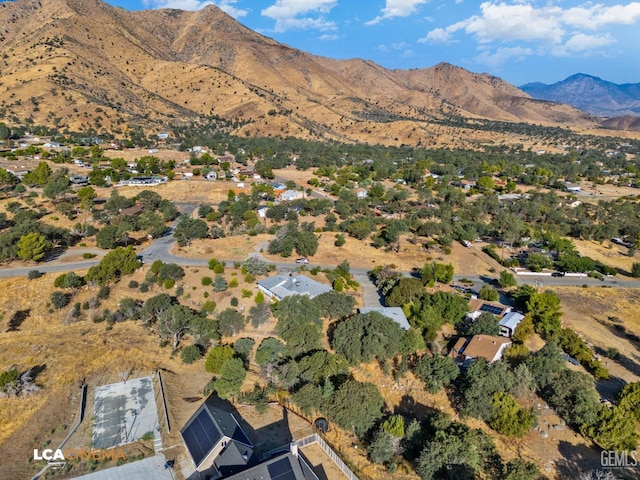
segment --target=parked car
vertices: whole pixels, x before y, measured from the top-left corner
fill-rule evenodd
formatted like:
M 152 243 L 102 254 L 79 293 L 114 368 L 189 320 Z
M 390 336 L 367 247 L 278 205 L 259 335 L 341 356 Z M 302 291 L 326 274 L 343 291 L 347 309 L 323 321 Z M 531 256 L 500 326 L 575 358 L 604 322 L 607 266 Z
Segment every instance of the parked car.
M 309 264 L 309 259 L 305 257 L 300 258 L 296 259 L 295 263 L 298 264 Z
M 566 275 L 565 272 L 555 271 L 552 273 L 552 277 L 564 277 Z

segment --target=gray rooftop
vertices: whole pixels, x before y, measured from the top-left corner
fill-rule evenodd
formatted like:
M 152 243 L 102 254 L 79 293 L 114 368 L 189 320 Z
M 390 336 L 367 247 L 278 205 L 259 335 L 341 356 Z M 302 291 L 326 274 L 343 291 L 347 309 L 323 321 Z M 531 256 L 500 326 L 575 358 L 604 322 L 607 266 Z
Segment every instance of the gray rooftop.
M 297 294 L 302 295 L 306 295 L 312 298 L 333 289 L 329 286 L 318 282 L 302 275 L 287 276 L 289 275 L 275 275 L 261 280 L 257 282 L 259 286 L 269 291 L 278 299 Z
M 372 312 L 376 312 L 386 317 L 391 319 L 397 323 L 402 329 L 406 330 L 410 330 L 410 325 L 401 307 L 370 307 L 368 308 L 360 308 L 358 313 L 364 314 Z
M 525 316 L 521 314 L 516 312 L 511 312 L 507 314 L 500 320 L 499 325 L 508 328 L 513 332 L 517 326 L 524 317 Z
M 303 460 L 297 455 L 289 452 L 266 461 L 235 475 L 226 478 L 229 480 L 252 480 L 256 479 L 265 480 L 317 480 L 318 478 Z

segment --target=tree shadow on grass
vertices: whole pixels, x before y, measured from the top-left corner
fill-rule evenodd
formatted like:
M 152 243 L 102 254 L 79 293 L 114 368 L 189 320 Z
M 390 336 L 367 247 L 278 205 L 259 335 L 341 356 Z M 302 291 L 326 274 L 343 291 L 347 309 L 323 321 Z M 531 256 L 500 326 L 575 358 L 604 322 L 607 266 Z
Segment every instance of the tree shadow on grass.
M 18 331 L 21 325 L 29 316 L 31 312 L 31 309 L 26 309 L 24 310 L 19 310 L 14 313 L 9 322 L 9 326 L 8 327 L 7 332 L 13 332 Z

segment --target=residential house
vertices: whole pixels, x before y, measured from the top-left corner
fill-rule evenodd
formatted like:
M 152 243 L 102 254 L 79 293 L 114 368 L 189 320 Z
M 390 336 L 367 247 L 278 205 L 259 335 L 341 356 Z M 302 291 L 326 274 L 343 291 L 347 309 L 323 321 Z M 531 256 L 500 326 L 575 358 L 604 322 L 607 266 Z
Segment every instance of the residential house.
M 291 201 L 300 199 L 304 198 L 304 193 L 303 191 L 293 190 L 285 190 L 287 191 L 281 193 L 278 197 L 279 202 L 280 201 Z
M 89 180 L 88 176 L 85 175 L 71 174 L 69 178 L 70 183 L 74 186 L 82 186 L 87 185 L 89 184 Z
M 469 312 L 466 317 L 471 320 L 475 320 L 483 313 L 490 313 L 499 318 L 501 318 L 512 310 L 512 307 L 504 305 L 498 302 L 491 302 L 478 299 L 471 299 L 469 302 Z
M 279 301 L 285 297 L 298 294 L 307 296 L 313 298 L 321 294 L 333 289 L 329 286 L 318 282 L 303 275 L 275 275 L 258 281 L 257 283 L 259 290 L 269 297 Z
M 356 196 L 359 199 L 363 199 L 367 198 L 368 194 L 366 189 L 362 188 L 359 188 L 355 190 Z
M 358 311 L 360 314 L 364 314 L 372 312 L 376 312 L 392 320 L 398 324 L 403 330 L 410 330 L 410 325 L 401 307 L 370 307 L 368 308 L 359 308 Z
M 226 478 L 245 470 L 252 464 L 253 456 L 253 445 L 233 415 L 212 404 L 211 399 L 207 399 L 196 411 L 180 431 L 186 448 L 198 472 L 208 478 Z
M 256 209 L 259 218 L 263 219 L 266 218 L 266 214 L 269 209 L 269 207 L 267 206 L 261 206 Z
M 242 472 L 226 478 L 229 480 L 252 480 L 256 479 L 265 480 L 318 480 L 318 476 L 313 471 L 310 465 L 299 452 L 297 444 L 294 441 L 290 446 L 290 451 L 280 454 L 269 459 Z
M 520 313 L 512 311 L 508 313 L 500 320 L 499 325 L 500 330 L 499 335 L 511 338 L 516 329 L 520 322 L 524 319 L 524 315 Z
M 217 174 L 214 170 L 210 170 L 205 176 L 204 178 L 208 180 L 216 180 L 217 178 Z
M 468 366 L 471 362 L 478 358 L 484 358 L 488 363 L 492 363 L 502 358 L 505 349 L 512 344 L 511 340 L 501 337 L 479 334 L 470 338 L 460 337 L 448 355 L 459 363 Z
M 137 204 L 130 207 L 123 209 L 119 210 L 119 214 L 123 216 L 136 216 L 141 214 L 144 210 L 144 209 L 141 205 Z
M 581 192 L 581 188 L 579 184 L 572 183 L 568 182 L 565 182 L 565 187 L 568 192 L 573 193 L 579 193 Z

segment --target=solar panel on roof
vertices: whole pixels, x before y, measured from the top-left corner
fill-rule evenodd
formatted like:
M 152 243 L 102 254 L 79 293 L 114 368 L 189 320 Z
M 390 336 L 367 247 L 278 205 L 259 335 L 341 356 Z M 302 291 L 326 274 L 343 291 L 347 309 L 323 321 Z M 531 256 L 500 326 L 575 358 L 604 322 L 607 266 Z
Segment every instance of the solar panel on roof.
M 217 429 L 207 411 L 204 408 L 185 429 L 182 433 L 186 445 L 193 458 L 196 465 L 199 465 L 222 437 L 221 433 Z
M 296 480 L 296 476 L 294 472 L 290 461 L 288 457 L 286 457 L 267 465 L 268 472 L 272 480 Z
M 492 305 L 486 304 L 482 304 L 481 308 L 480 306 L 480 311 L 486 312 L 490 313 L 494 315 L 499 315 L 503 312 L 503 308 Z

